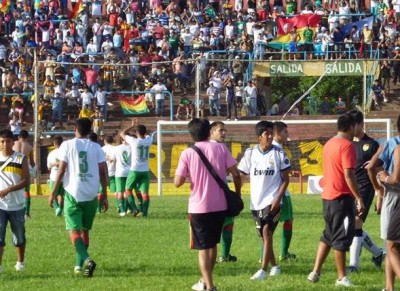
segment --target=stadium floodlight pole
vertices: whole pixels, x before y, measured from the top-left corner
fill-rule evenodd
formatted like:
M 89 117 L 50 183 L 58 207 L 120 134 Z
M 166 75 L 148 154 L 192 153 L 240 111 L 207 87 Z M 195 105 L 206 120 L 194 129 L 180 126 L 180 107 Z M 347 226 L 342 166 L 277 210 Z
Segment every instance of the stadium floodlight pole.
M 40 136 L 39 129 L 39 118 L 38 113 L 39 105 L 38 82 L 38 66 L 37 53 L 37 49 L 35 46 L 34 51 L 34 146 L 36 170 L 36 194 L 39 195 L 41 194 L 40 181 L 41 183 L 41 175 L 40 164 L 41 166 L 40 157 L 40 149 L 39 134 Z
M 157 181 L 158 195 L 161 196 L 162 194 L 162 184 L 161 186 L 162 180 L 162 166 L 161 168 L 162 161 L 161 154 L 162 156 L 162 152 L 161 125 L 159 120 L 157 123 L 157 167 Z
M 200 106 L 199 102 L 200 98 L 200 57 L 196 59 L 196 64 L 195 77 L 196 91 L 195 95 L 196 101 L 195 107 L 196 111 L 196 118 L 199 118 L 200 116 Z
M 367 83 L 367 62 L 368 61 L 364 60 L 363 65 L 364 69 L 363 76 L 363 111 L 364 117 L 367 113 L 367 87 L 366 89 Z

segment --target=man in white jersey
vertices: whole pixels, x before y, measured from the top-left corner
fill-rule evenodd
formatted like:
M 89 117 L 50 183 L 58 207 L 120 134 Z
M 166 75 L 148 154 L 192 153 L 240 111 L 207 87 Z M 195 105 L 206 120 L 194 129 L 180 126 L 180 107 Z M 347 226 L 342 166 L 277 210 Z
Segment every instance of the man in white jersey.
M 118 201 L 118 207 L 120 210 L 119 215 L 124 216 L 128 211 L 127 202 L 126 204 L 127 197 L 123 196 L 125 195 L 126 181 L 130 170 L 131 162 L 131 148 L 123 139 L 121 144 L 115 147 L 114 153 L 115 165 L 116 194 Z M 134 209 L 129 209 L 130 211 L 134 211 Z M 128 136 L 128 134 L 125 135 Z
M 282 209 L 280 217 L 280 221 L 283 222 L 283 227 L 281 245 L 281 254 L 279 257 L 279 261 L 296 258 L 296 254 L 289 253 L 289 249 L 292 237 L 293 213 L 293 209 L 290 195 L 287 190 L 282 200 Z M 288 141 L 288 131 L 287 126 L 284 122 L 276 121 L 274 122 L 273 141 L 273 145 L 274 145 L 282 149 L 284 144 Z
M 267 276 L 267 269 L 269 262 L 271 265 L 270 276 L 280 275 L 281 271 L 276 262 L 273 250 L 273 233 L 278 223 L 281 210 L 281 201 L 287 188 L 289 181 L 289 172 L 291 165 L 286 153 L 279 147 L 272 145 L 273 137 L 273 122 L 261 121 L 256 124 L 255 130 L 259 144 L 246 150 L 244 155 L 239 164 L 238 168 L 241 173 L 246 175 L 250 175 L 250 193 L 251 195 L 250 206 L 258 233 L 262 240 L 264 249 L 262 258 L 261 269 L 256 272 L 251 278 L 251 280 L 264 280 Z
M 29 171 L 27 158 L 21 153 L 16 152 L 12 149 L 13 145 L 13 134 L 9 129 L 0 130 L 0 274 L 3 270 L 2 265 L 2 260 L 5 244 L 6 226 L 9 221 L 13 235 L 13 244 L 16 248 L 17 256 L 17 262 L 15 266 L 16 271 L 24 271 L 24 260 L 26 240 L 25 233 L 25 221 L 24 217 L 25 213 L 24 198 L 24 187 L 29 184 Z
M 54 187 L 54 183 L 57 174 L 59 163 L 58 157 L 59 153 L 59 148 L 63 141 L 62 136 L 55 136 L 53 139 L 54 150 L 49 153 L 47 159 L 47 167 L 50 172 L 49 179 L 49 185 L 51 191 Z M 64 189 L 62 183 L 61 183 L 56 191 L 56 197 L 53 201 L 53 207 L 55 210 L 55 216 L 61 216 L 63 210 L 64 202 Z
M 107 189 L 107 168 L 104 153 L 99 144 L 91 141 L 87 138 L 91 130 L 92 122 L 86 118 L 81 118 L 76 121 L 75 130 L 75 138 L 65 142 L 60 146 L 58 158 L 59 160 L 59 169 L 55 180 L 54 187 L 49 197 L 48 203 L 51 208 L 56 192 L 62 180 L 63 181 L 65 192 L 65 204 L 64 211 L 66 224 L 66 228 L 69 232 L 71 240 L 76 250 L 76 260 L 74 272 L 78 274 L 82 272 L 82 265 L 84 277 L 92 277 L 97 264 L 90 258 L 88 253 L 89 241 L 89 231 L 91 230 L 97 207 L 97 196 L 99 187 L 101 182 L 103 193 L 102 200 L 101 200 L 104 211 L 108 210 Z
M 115 148 L 113 145 L 113 141 L 114 141 L 112 136 L 107 136 L 104 140 L 105 145 L 102 148 L 103 152 L 105 153 L 107 169 L 108 171 L 108 182 L 109 190 L 114 197 L 115 203 L 116 208 L 118 209 L 118 203 L 116 195 L 115 173 L 115 167 L 114 152 Z M 102 193 L 102 191 L 99 192 Z
M 125 140 L 130 145 L 132 154 L 131 159 L 131 168 L 126 183 L 125 196 L 127 199 L 128 204 L 133 210 L 132 216 L 148 216 L 149 200 L 149 186 L 150 182 L 149 161 L 148 163 L 150 149 L 152 142 L 152 136 L 146 134 L 146 127 L 143 125 L 137 124 L 137 118 L 132 118 L 132 126 L 125 129 L 120 133 L 121 138 Z M 132 191 L 136 187 L 142 193 L 138 196 L 139 204 L 142 197 L 143 200 L 142 211 L 139 211 L 135 203 Z M 125 134 L 131 129 L 135 129 L 135 133 L 136 137 Z

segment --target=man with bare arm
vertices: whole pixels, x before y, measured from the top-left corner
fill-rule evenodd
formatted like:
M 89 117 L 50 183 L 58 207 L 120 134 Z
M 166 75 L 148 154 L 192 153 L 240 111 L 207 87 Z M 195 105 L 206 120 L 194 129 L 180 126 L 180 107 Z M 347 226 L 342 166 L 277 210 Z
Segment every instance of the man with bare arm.
M 28 141 L 29 133 L 25 130 L 21 130 L 20 134 L 18 136 L 18 140 L 14 142 L 13 150 L 20 153 L 24 154 L 28 159 L 28 163 L 30 171 L 29 170 L 30 174 L 35 168 L 35 163 L 33 153 L 33 147 Z M 30 183 L 28 183 L 25 187 L 24 198 L 25 196 L 25 218 L 30 218 L 30 208 L 31 204 L 30 189 Z

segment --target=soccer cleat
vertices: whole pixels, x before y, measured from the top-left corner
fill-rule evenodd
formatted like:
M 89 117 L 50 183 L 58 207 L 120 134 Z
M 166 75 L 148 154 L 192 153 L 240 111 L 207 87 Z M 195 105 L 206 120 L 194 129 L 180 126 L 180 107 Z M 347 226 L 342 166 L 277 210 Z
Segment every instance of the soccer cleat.
M 55 211 L 55 215 L 58 217 L 62 215 L 62 209 L 59 207 L 57 207 Z
M 279 261 L 293 260 L 296 259 L 297 256 L 294 254 L 288 253 L 284 256 L 279 256 Z
M 132 213 L 132 212 L 129 208 L 126 213 L 128 215 Z
M 25 267 L 24 263 L 18 262 L 17 262 L 15 266 L 15 270 L 18 271 L 24 271 Z
M 314 283 L 318 282 L 320 278 L 320 274 L 319 274 L 316 272 L 312 272 L 308 275 L 307 280 Z
M 81 274 L 82 274 L 82 267 L 80 266 L 75 266 L 74 269 L 74 274 L 78 274 L 76 275 Z
M 279 266 L 278 265 L 271 267 L 271 269 L 269 275 L 272 276 L 276 276 L 281 274 L 282 272 Z
M 200 280 L 191 287 L 193 289 L 191 290 L 198 291 L 202 291 L 207 289 L 206 286 L 206 285 L 201 278 Z
M 374 264 L 377 268 L 381 268 L 383 260 L 384 255 L 383 252 L 383 250 L 380 255 L 376 256 L 374 256 L 373 255 L 372 260 Z
M 87 258 L 85 261 L 83 271 L 83 275 L 86 277 L 93 277 L 93 274 L 96 267 L 96 263 L 90 258 Z
M 349 287 L 353 286 L 353 285 L 349 279 L 346 276 L 341 279 L 342 280 L 337 279 L 335 285 L 336 286 Z
M 358 272 L 358 268 L 354 266 L 350 266 L 346 269 L 346 273 L 354 273 Z
M 120 212 L 119 215 L 121 217 L 123 217 L 127 214 L 124 212 Z
M 266 271 L 265 271 L 261 269 L 257 271 L 250 279 L 251 280 L 256 280 L 260 281 L 265 279 L 267 276 L 267 275 Z
M 237 261 L 237 257 L 230 254 L 229 253 L 228 257 L 220 257 L 219 260 L 220 263 L 227 262 L 235 262 Z

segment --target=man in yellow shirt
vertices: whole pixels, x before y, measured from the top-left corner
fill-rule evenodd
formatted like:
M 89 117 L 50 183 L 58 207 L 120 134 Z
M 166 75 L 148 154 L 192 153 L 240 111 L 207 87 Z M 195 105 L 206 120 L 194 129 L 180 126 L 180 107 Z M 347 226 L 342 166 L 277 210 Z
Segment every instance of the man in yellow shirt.
M 79 114 L 79 118 L 87 118 L 91 119 L 92 115 L 93 115 L 93 111 L 89 108 L 88 104 L 86 104 L 85 103 L 84 108 L 81 109 Z

